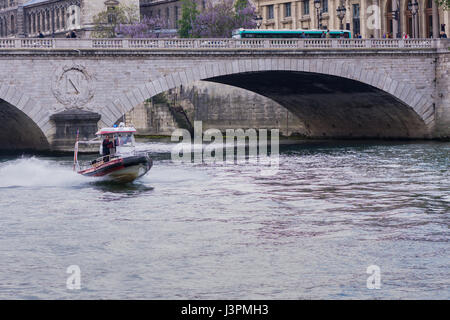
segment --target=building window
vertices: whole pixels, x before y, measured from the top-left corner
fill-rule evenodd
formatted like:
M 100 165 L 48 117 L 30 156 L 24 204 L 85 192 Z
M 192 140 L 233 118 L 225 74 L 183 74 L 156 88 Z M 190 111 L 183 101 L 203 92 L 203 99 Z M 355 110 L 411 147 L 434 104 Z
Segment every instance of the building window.
M 327 13 L 328 11 L 328 0 L 322 0 L 322 12 Z
M 309 0 L 304 0 L 303 3 L 303 15 L 309 15 L 310 11 L 309 13 Z
M 285 17 L 290 17 L 291 15 L 291 3 L 286 3 L 285 6 Z
M 352 16 L 353 24 L 353 34 L 355 35 L 360 33 L 360 8 L 359 4 L 353 4 L 352 8 L 353 18 Z
M 55 14 L 55 9 L 52 9 L 51 14 L 51 28 L 52 34 L 55 30 L 55 23 L 56 25 L 55 17 L 56 19 Z
M 50 13 L 48 10 L 46 13 L 46 31 L 49 31 L 50 29 L 50 21 L 51 23 L 50 17 Z
M 67 28 L 66 25 L 66 15 L 65 17 L 66 8 L 61 8 L 61 27 L 62 29 L 66 29 Z
M 178 29 L 178 6 L 175 6 L 175 28 Z
M 15 20 L 13 14 L 11 17 L 11 29 L 10 27 L 11 31 L 11 34 L 15 34 Z
M 110 24 L 114 24 L 116 20 L 116 10 L 115 6 L 108 6 L 107 9 L 108 23 Z
M 274 5 L 270 5 L 268 6 L 267 7 L 267 19 L 274 19 Z

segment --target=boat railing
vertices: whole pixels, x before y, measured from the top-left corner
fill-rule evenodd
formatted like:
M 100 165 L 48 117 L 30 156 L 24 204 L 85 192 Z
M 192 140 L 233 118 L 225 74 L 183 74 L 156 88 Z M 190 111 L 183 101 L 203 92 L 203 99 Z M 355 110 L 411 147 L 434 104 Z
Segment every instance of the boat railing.
M 80 168 L 79 172 L 80 171 L 82 171 L 92 167 L 96 168 L 110 161 L 116 159 L 114 158 L 119 158 L 118 155 L 104 155 L 106 156 L 102 156 L 83 164 L 78 164 Z
M 118 157 L 117 155 L 107 155 L 100 157 L 92 161 L 91 160 L 91 165 L 97 167 Z

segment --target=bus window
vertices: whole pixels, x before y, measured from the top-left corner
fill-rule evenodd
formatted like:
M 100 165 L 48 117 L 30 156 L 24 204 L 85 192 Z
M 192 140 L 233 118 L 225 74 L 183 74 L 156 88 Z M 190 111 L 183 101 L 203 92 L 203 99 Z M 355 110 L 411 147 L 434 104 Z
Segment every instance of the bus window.
M 341 33 L 330 33 L 331 38 L 339 38 L 343 37 L 343 34 Z

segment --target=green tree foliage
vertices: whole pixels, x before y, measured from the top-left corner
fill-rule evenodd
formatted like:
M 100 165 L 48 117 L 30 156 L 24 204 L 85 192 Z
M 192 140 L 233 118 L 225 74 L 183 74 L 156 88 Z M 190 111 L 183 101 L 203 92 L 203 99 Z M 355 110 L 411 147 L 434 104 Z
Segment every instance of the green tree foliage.
M 182 0 L 181 15 L 181 19 L 179 22 L 179 28 L 178 33 L 181 38 L 187 38 L 192 37 L 192 27 L 194 24 L 199 13 L 196 2 L 193 0 Z
M 435 0 L 439 5 L 440 6 L 444 9 L 446 10 L 450 9 L 450 0 Z
M 206 5 L 203 11 L 199 13 L 196 9 L 194 0 L 184 0 L 182 10 L 182 19 L 180 22 L 179 36 L 185 38 L 194 38 L 198 37 L 205 38 L 230 38 L 234 29 L 242 28 L 253 29 L 256 25 L 255 19 L 256 15 L 254 6 L 249 3 L 248 0 L 224 0 L 218 1 L 210 0 L 206 1 Z
M 94 30 L 91 37 L 98 38 L 113 38 L 117 36 L 116 32 L 116 28 L 120 25 L 125 25 L 132 24 L 136 23 L 140 21 L 139 12 L 139 8 L 135 5 L 131 5 L 127 6 L 122 4 L 116 7 L 107 9 L 97 14 L 93 19 L 94 26 Z
M 240 12 L 239 11 L 244 9 L 248 7 L 249 5 L 249 4 L 248 0 L 236 0 L 234 6 L 236 12 Z

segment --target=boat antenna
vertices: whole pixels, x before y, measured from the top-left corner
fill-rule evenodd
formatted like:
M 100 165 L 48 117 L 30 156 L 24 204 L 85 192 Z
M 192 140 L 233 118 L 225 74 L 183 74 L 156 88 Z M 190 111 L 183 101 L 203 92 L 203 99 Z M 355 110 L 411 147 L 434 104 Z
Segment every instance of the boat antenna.
M 74 150 L 74 156 L 73 171 L 75 171 L 79 168 L 78 159 L 78 155 L 79 137 L 79 129 L 77 128 L 76 140 Z

